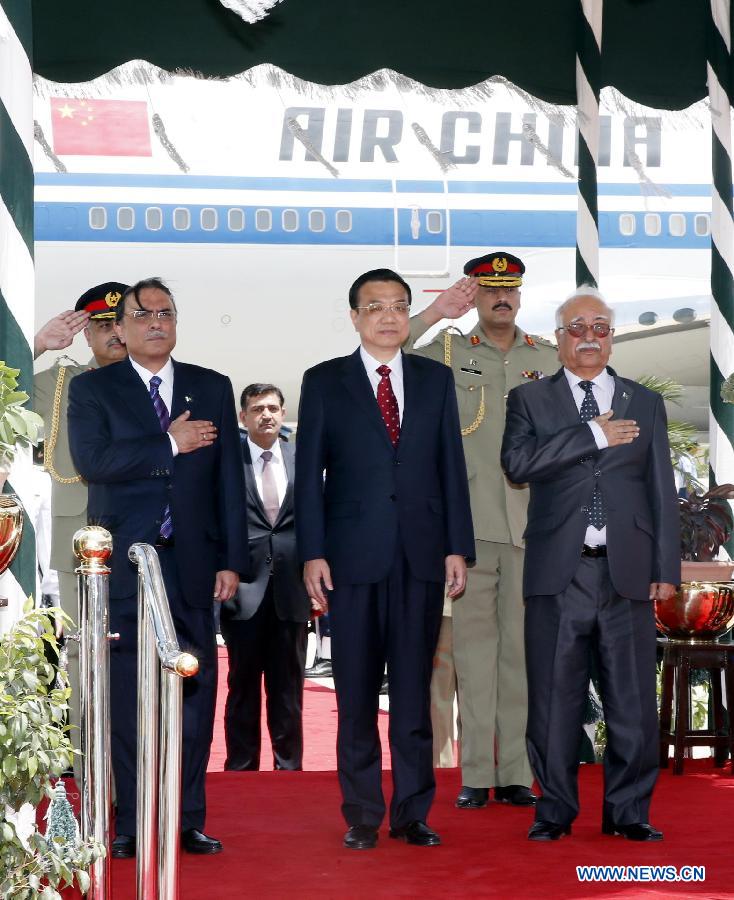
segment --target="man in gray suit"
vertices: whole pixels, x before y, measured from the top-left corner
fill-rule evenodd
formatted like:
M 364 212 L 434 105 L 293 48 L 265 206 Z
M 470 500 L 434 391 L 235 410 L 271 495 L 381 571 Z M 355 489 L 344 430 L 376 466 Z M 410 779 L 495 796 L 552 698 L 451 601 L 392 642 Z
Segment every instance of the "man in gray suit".
M 247 515 L 252 581 L 240 584 L 239 592 L 221 607 L 221 629 L 229 656 L 228 693 L 225 712 L 225 735 L 227 751 L 225 770 L 258 770 L 260 766 L 262 681 L 264 677 L 268 723 L 275 769 L 301 770 L 303 753 L 302 705 L 306 648 L 306 627 L 312 607 L 303 585 L 296 547 L 293 498 L 296 453 L 291 445 L 278 438 L 285 411 L 283 393 L 273 384 L 251 384 L 242 391 L 240 419 L 247 432 L 241 435 L 247 492 Z
M 581 287 L 558 309 L 556 323 L 561 369 L 551 377 L 521 385 L 510 391 L 501 460 L 510 481 L 530 484 L 523 592 L 526 602 L 525 628 L 529 699 L 527 742 L 531 764 L 542 791 L 528 839 L 548 842 L 569 833 L 578 811 L 577 756 L 592 654 L 596 654 L 608 739 L 604 762 L 605 781 L 602 832 L 637 841 L 660 841 L 663 835 L 648 823 L 649 804 L 657 775 L 656 642 L 653 600 L 671 597 L 680 578 L 679 518 L 662 397 L 633 381 L 621 378 L 607 365 L 612 347 L 613 313 L 595 288 Z

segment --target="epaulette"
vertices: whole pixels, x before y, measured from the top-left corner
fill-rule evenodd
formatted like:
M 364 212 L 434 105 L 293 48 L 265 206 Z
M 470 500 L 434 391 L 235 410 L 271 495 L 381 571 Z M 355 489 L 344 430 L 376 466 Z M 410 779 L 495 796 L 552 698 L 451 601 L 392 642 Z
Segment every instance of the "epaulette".
M 69 356 L 67 355 L 63 355 L 58 357 L 55 364 L 59 367 L 69 367 L 71 366 L 82 367 L 82 364 L 81 364 Z
M 529 346 L 533 347 L 536 345 L 547 347 L 557 350 L 557 346 L 547 339 L 537 335 L 533 335 L 525 334 L 525 341 Z

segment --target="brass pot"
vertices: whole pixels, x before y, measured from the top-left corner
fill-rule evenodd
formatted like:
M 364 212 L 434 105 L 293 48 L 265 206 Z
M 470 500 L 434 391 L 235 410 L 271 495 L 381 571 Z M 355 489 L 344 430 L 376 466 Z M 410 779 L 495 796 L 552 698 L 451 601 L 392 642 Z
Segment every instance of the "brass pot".
M 18 497 L 14 494 L 0 494 L 0 573 L 5 572 L 12 562 L 18 550 L 22 536 L 24 519 L 24 509 Z
M 734 582 L 683 582 L 675 595 L 668 600 L 654 600 L 656 622 L 659 630 L 669 638 L 693 641 L 711 641 L 723 635 L 734 623 Z

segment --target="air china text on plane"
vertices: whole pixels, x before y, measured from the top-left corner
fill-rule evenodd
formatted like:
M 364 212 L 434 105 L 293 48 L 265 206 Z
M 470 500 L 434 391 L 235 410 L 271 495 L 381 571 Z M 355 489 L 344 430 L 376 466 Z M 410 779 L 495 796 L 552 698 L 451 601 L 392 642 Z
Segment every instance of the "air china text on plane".
M 470 110 L 445 110 L 441 117 L 440 138 L 436 145 L 448 164 L 475 165 L 481 162 L 508 166 L 512 142 L 520 144 L 520 165 L 533 166 L 539 153 L 529 135 L 536 134 L 554 160 L 559 161 L 572 154 L 574 165 L 576 151 L 575 128 L 565 125 L 562 114 L 547 116 L 527 111 L 520 116 L 502 110 L 485 114 Z M 377 150 L 387 163 L 400 163 L 399 151 L 406 130 L 411 131 L 414 123 L 406 120 L 403 111 L 395 109 L 364 108 L 361 120 L 355 120 L 354 109 L 307 106 L 294 106 L 284 109 L 279 156 L 280 161 L 292 161 L 297 140 L 290 123 L 295 120 L 303 131 L 311 147 L 333 163 L 357 161 L 366 163 L 375 162 Z M 633 166 L 633 153 L 648 167 L 661 167 L 661 117 L 649 116 L 614 117 L 602 114 L 600 121 L 599 166 L 606 167 L 614 165 Z M 613 130 L 621 126 L 623 141 L 613 144 Z M 306 152 L 306 161 L 318 161 L 313 154 Z M 615 159 L 617 148 L 621 158 Z

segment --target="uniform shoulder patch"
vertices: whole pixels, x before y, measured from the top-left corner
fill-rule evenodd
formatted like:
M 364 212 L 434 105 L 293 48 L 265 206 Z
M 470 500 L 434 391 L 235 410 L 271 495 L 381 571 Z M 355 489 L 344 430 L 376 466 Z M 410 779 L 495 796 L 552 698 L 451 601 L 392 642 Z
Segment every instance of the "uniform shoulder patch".
M 548 347 L 556 350 L 557 346 L 552 341 L 537 335 L 533 335 L 525 334 L 525 341 L 530 347 L 539 346 Z

